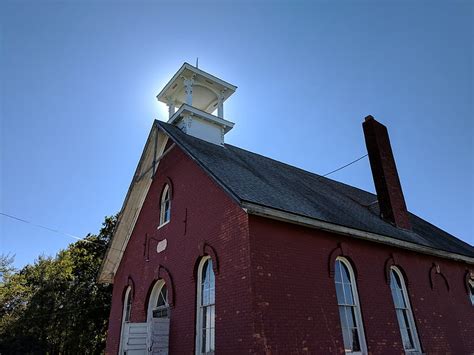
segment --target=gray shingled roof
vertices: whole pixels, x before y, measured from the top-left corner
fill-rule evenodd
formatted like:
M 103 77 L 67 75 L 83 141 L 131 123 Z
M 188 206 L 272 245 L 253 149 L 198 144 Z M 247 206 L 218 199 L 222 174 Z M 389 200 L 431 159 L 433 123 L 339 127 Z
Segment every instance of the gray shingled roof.
M 378 198 L 373 194 L 362 190 L 274 160 L 227 144 L 222 147 L 187 135 L 174 126 L 157 120 L 158 125 L 229 193 L 240 202 L 244 201 L 351 228 L 374 233 L 432 248 L 467 256 L 474 257 L 474 248 L 466 243 L 420 218 L 410 213 L 413 231 L 401 230 L 380 218 L 377 204 L 371 204 Z

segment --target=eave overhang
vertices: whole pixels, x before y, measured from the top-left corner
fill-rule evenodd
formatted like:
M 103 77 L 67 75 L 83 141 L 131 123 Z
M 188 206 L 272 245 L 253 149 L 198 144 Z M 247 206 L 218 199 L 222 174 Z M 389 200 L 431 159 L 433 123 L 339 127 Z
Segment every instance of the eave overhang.
M 244 201 L 241 204 L 242 208 L 249 214 L 294 224 L 326 231 L 341 235 L 349 236 L 355 238 L 391 246 L 420 253 L 463 262 L 470 264 L 474 264 L 474 258 L 465 255 L 449 252 L 394 238 L 370 232 L 360 230 L 335 224 L 316 219 L 295 214 L 256 204 Z
M 113 235 L 110 241 L 103 261 L 101 266 L 97 280 L 101 283 L 113 283 L 113 279 L 121 260 L 129 239 L 131 235 L 152 181 L 153 176 L 157 169 L 159 164 L 160 158 L 164 153 L 164 149 L 168 140 L 168 136 L 163 131 L 159 130 L 157 125 L 154 123 L 148 137 L 136 170 L 131 182 L 121 209 Z
M 464 255 L 445 251 L 379 234 L 356 229 L 277 209 L 241 200 L 238 195 L 215 175 L 196 157 L 170 132 L 157 121 L 155 121 L 152 128 L 127 194 L 118 219 L 116 228 L 108 248 L 98 276 L 98 281 L 102 283 L 113 283 L 113 279 L 121 260 L 151 183 L 154 173 L 158 167 L 159 161 L 166 153 L 164 149 L 169 137 L 179 147 L 194 161 L 237 203 L 249 214 L 326 231 L 359 239 L 391 246 L 411 251 L 474 265 L 474 258 Z
M 231 84 L 185 62 L 181 67 L 164 87 L 156 97 L 160 102 L 167 103 L 169 99 L 175 96 L 177 92 L 183 90 L 183 85 L 180 79 L 184 77 L 195 77 L 198 82 L 201 82 L 216 92 L 223 92 L 223 101 L 227 100 L 236 90 L 237 86 Z M 178 101 L 177 104 L 180 105 L 184 102 Z
M 232 129 L 234 125 L 234 123 L 201 110 L 187 104 L 182 104 L 181 106 L 169 120 L 168 123 L 176 125 L 180 119 L 188 115 L 190 115 L 216 125 L 220 126 L 224 129 L 224 133 L 226 133 Z

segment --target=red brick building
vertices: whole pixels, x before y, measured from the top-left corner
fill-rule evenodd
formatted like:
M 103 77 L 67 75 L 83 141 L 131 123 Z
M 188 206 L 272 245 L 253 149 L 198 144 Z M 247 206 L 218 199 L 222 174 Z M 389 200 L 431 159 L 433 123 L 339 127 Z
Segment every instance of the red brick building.
M 119 222 L 101 269 L 99 280 L 114 284 L 106 353 L 149 354 L 337 354 L 346 352 L 356 354 L 469 354 L 474 352 L 474 248 L 407 211 L 386 128 L 370 116 L 366 118 L 363 127 L 377 195 L 344 184 L 267 158 L 224 143 L 224 136 L 234 125 L 223 118 L 223 102 L 235 91 L 236 87 L 185 63 L 157 97 L 171 108 L 169 122 L 154 122 L 120 214 Z

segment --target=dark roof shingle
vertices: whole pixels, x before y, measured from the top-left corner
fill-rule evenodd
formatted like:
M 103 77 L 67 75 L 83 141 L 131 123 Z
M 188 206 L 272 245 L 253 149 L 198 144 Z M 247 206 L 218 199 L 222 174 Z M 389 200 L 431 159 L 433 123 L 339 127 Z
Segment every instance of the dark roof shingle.
M 230 193 L 241 202 L 245 201 L 315 219 L 343 226 L 386 236 L 420 245 L 467 256 L 474 257 L 474 248 L 468 244 L 414 215 L 410 213 L 413 232 L 399 229 L 379 217 L 378 205 L 372 203 L 378 198 L 374 194 L 321 176 L 227 144 L 222 147 L 187 135 L 174 126 L 160 121 L 155 121 L 167 134 L 193 158 Z

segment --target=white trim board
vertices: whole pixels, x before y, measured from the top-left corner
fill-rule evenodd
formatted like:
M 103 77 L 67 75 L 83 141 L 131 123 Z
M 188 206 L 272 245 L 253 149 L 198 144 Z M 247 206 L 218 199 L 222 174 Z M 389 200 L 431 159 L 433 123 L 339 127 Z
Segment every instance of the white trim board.
M 259 216 L 303 226 L 332 232 L 338 234 L 354 237 L 360 239 L 392 246 L 425 254 L 458 261 L 462 261 L 470 264 L 474 264 L 474 258 L 454 253 L 432 248 L 382 235 L 370 232 L 363 231 L 352 228 L 334 224 L 327 222 L 278 210 L 244 201 L 241 205 L 247 213 Z
M 175 113 L 168 121 L 169 124 L 176 124 L 183 116 L 190 115 L 195 116 L 211 123 L 223 126 L 225 134 L 226 133 L 231 130 L 235 124 L 232 122 L 203 111 L 196 108 L 187 104 L 182 104 L 181 106 Z
M 132 233 L 144 202 L 152 182 L 153 169 L 149 169 L 155 161 L 155 172 L 158 168 L 161 159 L 164 155 L 164 151 L 169 138 L 168 135 L 159 130 L 155 123 L 149 135 L 135 173 L 131 183 L 118 218 L 117 224 L 99 272 L 98 282 L 103 283 L 113 283 L 113 279 Z M 158 146 L 155 152 L 154 146 L 155 141 Z

